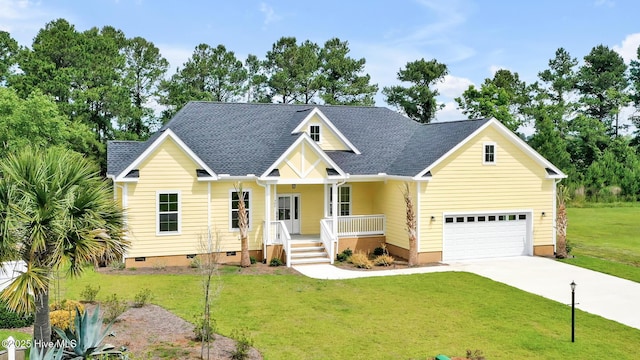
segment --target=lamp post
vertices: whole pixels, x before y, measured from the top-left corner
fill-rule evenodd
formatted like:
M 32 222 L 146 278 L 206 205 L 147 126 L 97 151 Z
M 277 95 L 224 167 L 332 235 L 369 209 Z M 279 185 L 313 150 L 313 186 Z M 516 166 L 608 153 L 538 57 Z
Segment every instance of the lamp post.
M 573 281 L 570 285 L 572 294 L 572 302 L 571 323 L 571 342 L 575 342 L 575 289 L 577 284 Z

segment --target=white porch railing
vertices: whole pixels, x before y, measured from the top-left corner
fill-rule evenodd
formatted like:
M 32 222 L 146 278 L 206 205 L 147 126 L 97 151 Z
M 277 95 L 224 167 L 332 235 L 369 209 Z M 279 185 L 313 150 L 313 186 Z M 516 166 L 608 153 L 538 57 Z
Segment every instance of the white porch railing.
M 337 217 L 338 225 L 338 236 L 378 235 L 385 235 L 385 215 L 354 215 L 352 216 L 341 216 Z
M 286 266 L 289 267 L 292 265 L 290 260 L 291 256 L 291 237 L 284 222 L 282 221 L 271 221 L 270 223 L 269 238 L 270 244 L 282 244 L 284 250 L 286 255 Z
M 335 263 L 334 262 L 335 256 L 335 251 L 337 243 L 337 237 L 333 235 L 332 230 L 332 219 L 322 219 L 320 222 L 320 238 L 326 251 L 328 252 L 331 264 Z

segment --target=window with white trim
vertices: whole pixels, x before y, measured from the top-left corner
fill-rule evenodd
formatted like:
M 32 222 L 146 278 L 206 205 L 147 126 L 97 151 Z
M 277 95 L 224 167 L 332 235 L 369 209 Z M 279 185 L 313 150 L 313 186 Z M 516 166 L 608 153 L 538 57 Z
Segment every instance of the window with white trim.
M 239 192 L 233 191 L 232 190 L 230 198 L 231 204 L 230 208 L 231 214 L 230 213 L 231 219 L 231 229 L 239 229 L 238 224 L 238 208 L 240 201 Z M 245 208 L 247 216 L 247 221 L 249 228 L 251 225 L 250 218 L 250 213 L 251 195 L 250 191 L 243 191 Z
M 315 141 L 316 142 L 320 142 L 320 125 L 310 125 L 309 128 L 309 132 L 311 139 Z
M 157 199 L 157 205 L 158 233 L 166 234 L 179 232 L 179 192 L 158 192 Z
M 344 185 L 339 187 L 338 188 L 338 204 L 337 202 L 339 216 L 347 216 L 351 215 L 351 185 Z M 332 186 L 330 186 L 329 189 L 328 216 L 332 216 L 333 204 L 333 195 Z
M 494 143 L 484 143 L 483 146 L 483 164 L 495 164 L 496 156 L 496 144 Z

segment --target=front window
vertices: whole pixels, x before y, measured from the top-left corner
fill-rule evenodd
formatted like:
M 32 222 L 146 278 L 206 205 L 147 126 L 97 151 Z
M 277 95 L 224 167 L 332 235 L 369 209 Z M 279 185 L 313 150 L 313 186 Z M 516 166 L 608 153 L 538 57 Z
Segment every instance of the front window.
M 176 192 L 163 192 L 158 194 L 158 233 L 177 233 L 179 230 L 179 194 Z
M 351 203 L 350 198 L 351 200 L 350 191 L 351 187 L 347 185 L 346 186 L 342 186 L 338 188 L 338 212 L 339 216 L 347 216 L 351 215 Z M 332 187 L 330 187 L 329 196 L 328 212 L 329 216 L 332 216 L 333 204 L 333 194 Z
M 231 194 L 231 225 L 232 229 L 239 229 L 238 222 L 238 208 L 241 200 L 239 192 L 233 191 Z M 243 191 L 244 197 L 243 195 L 244 200 L 245 208 L 247 216 L 247 225 L 250 226 L 250 198 L 251 196 L 249 191 Z
M 310 128 L 310 136 L 313 141 L 318 142 L 320 141 L 320 126 L 318 125 L 311 125 Z
M 495 150 L 495 144 L 493 143 L 485 143 L 484 146 L 483 163 L 486 164 L 494 164 L 495 162 L 495 155 L 496 157 Z

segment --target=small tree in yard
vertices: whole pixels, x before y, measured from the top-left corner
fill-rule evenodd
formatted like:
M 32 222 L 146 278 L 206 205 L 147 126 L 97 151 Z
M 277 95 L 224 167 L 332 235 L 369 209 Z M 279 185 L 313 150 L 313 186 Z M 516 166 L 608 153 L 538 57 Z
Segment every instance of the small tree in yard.
M 567 232 L 567 217 L 566 206 L 567 194 L 566 190 L 564 186 L 560 185 L 557 190 L 557 206 L 556 229 L 556 238 L 557 242 L 556 257 L 562 259 L 568 257 L 567 248 L 566 236 Z
M 409 239 L 409 253 L 408 266 L 414 266 L 418 264 L 417 238 L 416 219 L 412 196 L 410 191 L 409 184 L 405 182 L 405 186 L 402 191 L 406 207 L 406 228 L 408 233 Z
M 201 359 L 210 359 L 211 344 L 214 338 L 214 321 L 211 317 L 211 305 L 213 301 L 220 293 L 222 286 L 220 279 L 219 268 L 220 240 L 220 236 L 218 232 L 212 237 L 210 229 L 206 236 L 206 242 L 204 237 L 200 237 L 200 251 L 199 260 L 197 263 L 202 277 L 203 295 L 203 310 L 202 317 L 196 323 L 195 333 L 197 338 L 202 341 L 201 350 Z
M 234 186 L 238 197 L 238 202 L 237 221 L 240 234 L 241 246 L 241 267 L 249 267 L 251 263 L 249 251 L 248 236 L 248 230 L 249 226 L 248 219 L 248 215 L 246 209 L 245 199 L 247 194 L 243 190 L 242 183 L 238 183 Z

